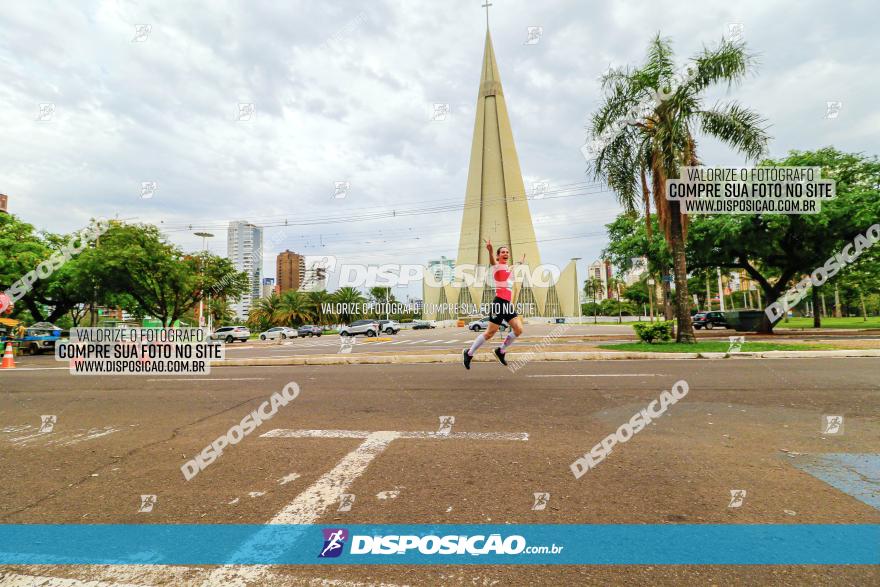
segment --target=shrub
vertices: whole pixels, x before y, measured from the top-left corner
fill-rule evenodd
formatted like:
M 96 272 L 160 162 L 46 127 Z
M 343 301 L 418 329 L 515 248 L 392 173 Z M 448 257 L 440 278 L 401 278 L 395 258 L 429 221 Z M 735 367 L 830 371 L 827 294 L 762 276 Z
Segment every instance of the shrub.
M 672 339 L 674 321 L 663 321 L 665 322 L 645 323 L 634 323 L 632 325 L 638 337 L 643 341 L 652 344 L 654 340 L 667 341 Z

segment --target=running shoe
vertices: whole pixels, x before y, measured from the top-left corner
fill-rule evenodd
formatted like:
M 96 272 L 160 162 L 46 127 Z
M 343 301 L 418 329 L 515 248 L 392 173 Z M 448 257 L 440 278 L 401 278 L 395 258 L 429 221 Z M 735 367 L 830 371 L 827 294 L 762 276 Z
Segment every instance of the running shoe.
M 501 363 L 502 364 L 506 366 L 507 362 L 504 354 L 505 353 L 501 352 L 500 346 L 499 348 L 497 348 L 493 351 L 495 355 Z
M 463 363 L 466 369 L 470 370 L 470 364 L 473 356 L 469 355 L 469 349 L 464 349 L 463 354 Z

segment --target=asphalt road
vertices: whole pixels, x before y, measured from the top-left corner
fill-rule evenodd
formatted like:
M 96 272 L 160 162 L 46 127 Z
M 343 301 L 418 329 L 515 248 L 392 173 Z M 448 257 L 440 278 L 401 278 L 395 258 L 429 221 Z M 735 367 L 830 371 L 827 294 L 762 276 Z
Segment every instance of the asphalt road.
M 0 522 L 5 523 L 264 523 L 292 510 L 298 523 L 344 524 L 363 523 L 673 523 L 880 523 L 879 509 L 796 468 L 799 460 L 826 453 L 877 453 L 880 446 L 880 395 L 877 359 L 533 362 L 514 374 L 493 363 L 477 363 L 470 372 L 457 365 L 374 365 L 214 368 L 209 377 L 76 377 L 61 369 L 0 371 Z M 248 584 L 534 585 L 585 584 L 723 585 L 869 585 L 880 580 L 877 568 L 772 566 L 376 567 L 282 567 L 249 569 Z M 0 584 L 33 585 L 36 576 L 150 585 L 199 585 L 218 582 L 210 569 L 193 567 L 81 567 L 0 567 Z M 317 499 L 307 499 L 328 473 L 363 441 L 329 434 L 307 437 L 271 430 L 437 431 L 440 416 L 455 415 L 454 433 L 476 433 L 446 439 L 406 438 L 393 441 L 343 488 Z M 655 422 L 578 480 L 568 465 L 680 378 L 688 381 L 690 393 Z M 302 388 L 299 397 L 190 481 L 179 471 L 182 464 L 292 380 Z M 821 434 L 820 423 L 824 414 L 843 414 L 847 426 L 843 435 Z M 337 512 L 339 492 L 357 496 L 351 511 Z M 532 511 L 534 492 L 549 492 L 549 508 Z M 732 489 L 748 491 L 742 507 L 728 508 Z M 157 496 L 153 512 L 138 512 L 143 494 Z M 39 433 L 42 415 L 56 415 L 53 431 Z M 494 433 L 528 434 L 527 440 L 507 441 Z M 57 580 L 52 585 L 78 585 Z

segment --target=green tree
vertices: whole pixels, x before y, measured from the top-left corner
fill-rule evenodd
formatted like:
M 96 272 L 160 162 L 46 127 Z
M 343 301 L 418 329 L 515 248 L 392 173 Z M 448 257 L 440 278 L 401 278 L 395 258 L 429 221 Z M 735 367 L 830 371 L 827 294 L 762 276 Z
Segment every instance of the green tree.
M 366 300 L 359 290 L 353 287 L 343 287 L 332 294 L 333 303 L 344 304 L 343 309 L 347 310 L 340 314 L 339 318 L 342 322 L 347 323 L 362 316 L 362 313 L 352 312 L 351 310 L 362 307 Z
M 743 44 L 723 39 L 716 49 L 705 48 L 689 61 L 688 74 L 677 83 L 675 62 L 670 42 L 657 35 L 650 44 L 645 64 L 636 68 L 612 69 L 602 78 L 607 97 L 591 120 L 591 130 L 595 137 L 611 136 L 607 142 L 601 141 L 596 157 L 590 165 L 594 175 L 615 190 L 621 203 L 627 211 L 635 211 L 637 201 L 644 205 L 646 221 L 650 232 L 650 211 L 649 182 L 659 221 L 672 254 L 676 291 L 677 342 L 695 343 L 690 311 L 685 251 L 688 217 L 681 214 L 679 202 L 666 200 L 666 180 L 680 177 L 680 167 L 698 165 L 695 136 L 698 132 L 724 142 L 750 159 L 758 159 L 765 151 L 768 140 L 763 121 L 757 114 L 733 101 L 706 108 L 703 95 L 710 87 L 719 83 L 733 84 L 742 80 L 752 68 L 753 61 Z
M 273 292 L 269 297 L 256 300 L 249 310 L 247 324 L 253 330 L 263 331 L 274 325 L 275 322 L 279 320 L 281 305 L 282 307 L 282 297 Z
M 165 241 L 155 226 L 115 224 L 100 238 L 100 244 L 81 253 L 79 260 L 88 274 L 94 276 L 101 290 L 126 294 L 133 305 L 131 310 L 160 319 L 168 327 L 209 294 L 216 297 L 238 297 L 248 291 L 248 279 L 246 273 L 236 271 L 229 260 L 208 254 L 186 255 L 175 246 Z
M 332 312 L 325 312 L 325 305 L 329 306 L 332 302 L 332 297 L 329 292 L 322 290 L 308 292 L 306 295 L 309 308 L 317 324 L 323 326 L 328 324 L 333 317 Z
M 763 166 L 821 166 L 823 177 L 836 180 L 836 198 L 822 202 L 820 214 L 790 215 L 708 215 L 697 218 L 692 225 L 689 238 L 688 263 L 693 268 L 722 267 L 744 269 L 762 289 L 764 307 L 768 306 L 805 274 L 809 274 L 880 219 L 880 164 L 876 157 L 841 152 L 831 147 L 809 152 L 792 151 L 785 159 L 762 161 Z M 760 328 L 760 332 L 772 332 L 773 325 L 765 314 Z M 819 294 L 827 284 L 812 291 L 814 307 L 820 308 Z M 814 324 L 818 323 L 819 315 L 817 311 Z M 838 274 L 845 275 L 849 267 Z
M 595 301 L 599 298 L 600 294 L 603 290 L 603 285 L 601 280 L 595 277 L 591 277 L 585 280 L 583 290 L 587 299 L 592 300 L 590 308 L 585 309 L 588 311 L 592 310 L 595 324 L 597 321 L 596 315 L 598 308 L 598 303 Z
M 300 292 L 292 290 L 281 293 L 279 306 L 275 316 L 278 323 L 288 326 L 299 326 L 312 319 L 313 315 L 308 300 L 304 294 Z

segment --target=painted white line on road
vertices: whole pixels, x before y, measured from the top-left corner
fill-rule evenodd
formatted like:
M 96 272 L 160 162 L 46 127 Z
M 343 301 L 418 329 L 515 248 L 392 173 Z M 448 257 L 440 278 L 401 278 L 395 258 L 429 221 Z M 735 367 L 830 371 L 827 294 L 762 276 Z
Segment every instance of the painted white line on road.
M 527 377 L 539 378 L 560 377 L 631 377 L 642 376 L 646 377 L 653 376 L 659 376 L 659 374 L 538 374 L 536 375 L 527 375 Z
M 397 438 L 415 439 L 468 440 L 527 441 L 529 437 L 528 433 L 484 432 L 454 432 L 445 434 L 429 431 L 383 431 Z M 373 432 L 361 430 L 306 430 L 274 429 L 265 433 L 260 437 L 275 438 L 338 438 L 365 439 L 378 432 Z
M 285 476 L 279 480 L 279 485 L 284 485 L 299 478 L 301 475 L 297 473 L 292 473 L 290 474 Z
M 260 381 L 265 380 L 268 378 L 254 377 L 249 378 L 165 378 L 147 379 L 148 382 L 182 381 Z
M 298 496 L 270 520 L 267 524 L 313 524 L 329 506 L 337 502 L 340 497 L 365 470 L 375 457 L 382 453 L 392 441 L 398 437 L 398 433 L 390 431 L 370 432 L 364 441 L 353 451 L 347 454 L 336 466 Z

